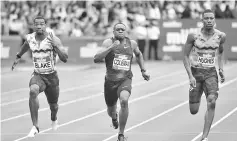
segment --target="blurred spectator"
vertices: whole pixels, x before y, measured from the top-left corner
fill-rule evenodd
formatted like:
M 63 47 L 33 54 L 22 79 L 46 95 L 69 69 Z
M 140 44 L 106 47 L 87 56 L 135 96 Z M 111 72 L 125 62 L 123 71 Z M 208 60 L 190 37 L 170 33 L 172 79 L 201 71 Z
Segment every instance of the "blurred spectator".
M 2 34 L 18 35 L 21 34 L 21 30 L 27 26 L 29 32 L 33 32 L 33 18 L 38 15 L 43 15 L 47 19 L 49 24 L 57 35 L 64 36 L 68 36 L 98 35 L 102 34 L 107 36 L 111 30 L 111 28 L 115 22 L 123 22 L 127 27 L 130 30 L 134 21 L 139 22 L 145 22 L 149 19 L 162 19 L 173 20 L 181 18 L 188 18 L 197 19 L 201 17 L 201 13 L 206 9 L 214 9 L 217 18 L 237 18 L 237 1 L 210 1 L 212 0 L 200 1 L 196 0 L 190 1 L 169 1 L 165 0 L 153 1 L 104 1 L 106 0 L 98 1 L 57 1 L 53 0 L 41 1 L 12 1 L 1 1 L 1 24 Z M 69 25 L 74 25 L 70 27 L 66 27 Z M 94 31 L 88 31 L 88 29 L 92 30 Z
M 135 20 L 134 26 L 135 28 L 133 30 L 133 34 L 134 36 L 137 40 L 138 45 L 139 49 L 143 55 L 143 57 L 145 57 L 144 52 L 145 54 L 145 50 L 147 35 L 147 30 L 145 26 L 146 26 L 145 24 L 147 23 L 143 22 L 144 23 L 136 22 Z
M 153 48 L 154 50 L 154 52 L 153 50 L 155 59 L 156 60 L 160 59 L 158 57 L 158 50 L 159 40 L 160 32 L 158 24 L 158 21 L 156 19 L 152 19 L 151 21 L 150 19 L 150 24 L 147 29 L 149 43 L 148 54 L 148 59 L 151 60 L 151 53 Z

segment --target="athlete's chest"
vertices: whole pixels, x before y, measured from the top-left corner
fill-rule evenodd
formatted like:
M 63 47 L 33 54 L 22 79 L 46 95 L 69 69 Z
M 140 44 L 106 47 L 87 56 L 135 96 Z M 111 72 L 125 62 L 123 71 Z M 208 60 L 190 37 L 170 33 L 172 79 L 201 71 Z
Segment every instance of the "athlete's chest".
M 197 36 L 197 37 L 194 42 L 194 46 L 197 47 L 197 48 L 203 50 L 201 49 L 208 50 L 215 50 L 219 47 L 220 43 L 221 37 L 219 34 L 215 34 L 209 38 L 207 38 L 201 35 Z
M 133 54 L 132 50 L 131 45 L 125 45 L 127 44 L 123 45 L 118 45 L 115 49 L 114 47 L 111 51 L 111 53 L 115 55 L 115 54 L 119 54 L 131 56 Z
M 48 50 L 52 50 L 53 48 L 51 44 L 47 41 L 47 38 L 45 38 L 41 40 L 37 40 L 33 37 L 29 39 L 28 42 L 31 50 L 34 51 L 45 50 L 43 51 Z

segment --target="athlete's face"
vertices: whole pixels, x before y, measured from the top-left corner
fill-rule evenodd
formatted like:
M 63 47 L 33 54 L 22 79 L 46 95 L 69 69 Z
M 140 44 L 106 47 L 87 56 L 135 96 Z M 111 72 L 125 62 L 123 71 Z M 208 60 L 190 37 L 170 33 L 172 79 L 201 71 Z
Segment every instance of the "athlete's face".
M 215 15 L 212 13 L 204 13 L 203 15 L 203 19 L 202 19 L 204 27 L 205 28 L 209 28 L 209 29 L 214 27 L 215 23 Z
M 46 28 L 46 24 L 44 19 L 35 19 L 34 24 L 35 30 L 37 34 L 43 34 L 45 32 Z
M 126 31 L 126 27 L 122 24 L 117 24 L 115 27 L 113 33 L 114 31 L 114 34 L 115 38 L 119 39 L 123 39 L 125 36 Z

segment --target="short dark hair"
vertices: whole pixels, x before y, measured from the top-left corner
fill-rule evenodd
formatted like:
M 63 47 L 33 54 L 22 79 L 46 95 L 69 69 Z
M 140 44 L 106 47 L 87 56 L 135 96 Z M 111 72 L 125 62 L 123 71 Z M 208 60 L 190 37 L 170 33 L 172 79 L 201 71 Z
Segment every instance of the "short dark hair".
M 116 23 L 113 28 L 114 31 L 116 27 L 118 24 L 121 24 L 125 26 L 126 29 L 126 25 L 124 23 L 120 22 L 118 23 Z
M 210 9 L 205 9 L 203 13 L 202 12 L 202 17 L 203 17 L 205 13 L 211 13 L 216 14 Z
M 37 16 L 34 18 L 34 22 L 35 24 L 35 20 L 38 19 L 43 19 L 45 22 L 46 25 L 46 19 L 42 16 Z

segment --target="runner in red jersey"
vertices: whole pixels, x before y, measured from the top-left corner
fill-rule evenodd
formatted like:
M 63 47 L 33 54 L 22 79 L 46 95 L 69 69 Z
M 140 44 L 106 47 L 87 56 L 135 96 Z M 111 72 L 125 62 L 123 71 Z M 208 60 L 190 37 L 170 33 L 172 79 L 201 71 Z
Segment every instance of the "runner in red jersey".
M 20 52 L 16 54 L 16 59 L 13 64 L 12 69 L 17 65 L 22 55 L 27 52 L 28 48 L 32 51 L 32 55 L 34 67 L 34 71 L 31 78 L 29 85 L 30 89 L 30 93 L 29 104 L 32 122 L 33 122 L 33 126 L 28 136 L 33 137 L 39 132 L 38 117 L 38 113 L 39 105 L 38 94 L 44 91 L 48 102 L 50 107 L 51 113 L 52 127 L 55 131 L 58 127 L 57 114 L 58 108 L 59 86 L 59 81 L 55 65 L 56 63 L 56 56 L 58 55 L 61 61 L 66 62 L 68 57 L 66 51 L 63 47 L 60 39 L 51 33 L 46 32 L 46 22 L 44 18 L 39 16 L 34 19 L 34 25 L 35 31 L 31 34 L 26 35 L 26 40 L 22 46 Z
M 223 52 L 224 48 L 223 45 L 225 41 L 226 37 L 225 33 L 222 32 L 214 28 L 215 22 L 215 17 L 214 13 L 210 10 L 205 10 L 203 13 L 203 19 L 202 17 L 203 26 L 197 33 L 193 33 L 188 35 L 184 51 L 184 58 L 183 62 L 189 77 L 190 82 L 189 99 L 189 105 L 191 114 L 195 114 L 199 111 L 200 101 L 203 91 L 205 92 L 207 103 L 207 111 L 205 116 L 205 120 L 202 138 L 201 137 L 201 141 L 207 141 L 207 137 L 209 133 L 211 125 L 213 121 L 215 110 L 216 101 L 218 97 L 218 93 L 219 89 L 218 84 L 218 77 L 216 69 L 217 63 L 219 67 L 219 73 L 222 84 L 225 80 L 223 69 Z
M 130 96 L 132 87 L 131 84 L 133 75 L 131 69 L 131 65 L 133 56 L 133 52 L 136 56 L 136 60 L 140 67 L 142 75 L 147 82 L 150 78 L 146 71 L 142 54 L 139 49 L 136 42 L 132 40 L 125 36 L 126 26 L 122 23 L 117 23 L 114 27 L 114 37 L 105 40 L 102 45 L 103 49 L 97 53 L 94 57 L 94 62 L 96 63 L 101 61 L 105 58 L 106 69 L 106 73 L 104 87 L 104 95 L 107 108 L 108 115 L 112 118 L 112 122 L 115 129 L 119 128 L 118 141 L 125 141 L 124 135 L 124 131 L 128 116 L 129 111 L 128 108 L 128 100 Z M 119 112 L 119 123 L 117 117 L 117 102 L 118 98 L 120 101 L 121 108 Z

